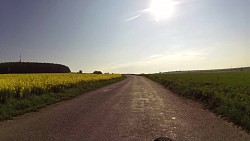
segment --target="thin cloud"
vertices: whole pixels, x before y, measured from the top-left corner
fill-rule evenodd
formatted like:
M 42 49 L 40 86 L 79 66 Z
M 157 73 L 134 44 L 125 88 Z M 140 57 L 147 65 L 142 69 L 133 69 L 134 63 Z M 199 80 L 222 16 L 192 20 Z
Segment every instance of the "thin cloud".
M 122 73 L 127 72 L 129 71 L 133 73 L 138 73 L 142 72 L 147 69 L 148 72 L 153 72 L 166 71 L 175 70 L 175 68 L 178 68 L 183 70 L 188 69 L 194 68 L 198 68 L 197 65 L 201 65 L 202 67 L 201 62 L 203 62 L 208 56 L 208 54 L 204 50 L 194 51 L 184 50 L 182 51 L 170 51 L 162 52 L 162 54 L 154 54 L 150 56 L 141 59 L 128 62 L 114 65 L 112 66 L 108 66 L 105 68 L 103 68 L 103 70 L 107 70 L 110 72 L 120 72 L 118 73 L 124 72 Z
M 142 15 L 138 15 L 133 17 L 132 17 L 126 20 L 126 22 L 128 22 L 140 17 Z

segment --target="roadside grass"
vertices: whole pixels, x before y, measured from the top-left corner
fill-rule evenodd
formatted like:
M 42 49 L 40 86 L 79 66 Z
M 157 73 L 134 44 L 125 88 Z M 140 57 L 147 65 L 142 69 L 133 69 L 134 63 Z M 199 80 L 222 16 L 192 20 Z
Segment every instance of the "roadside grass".
M 211 110 L 216 113 L 240 126 L 249 132 L 250 130 L 250 72 L 229 72 L 225 73 L 196 73 L 174 74 L 154 74 L 142 75 L 161 84 L 173 91 L 173 92 L 185 97 L 201 102 L 206 108 Z
M 41 108 L 46 107 L 44 106 L 49 105 L 65 100 L 70 99 L 85 93 L 85 92 L 99 88 L 122 80 L 126 78 L 125 77 L 124 75 L 121 77 L 115 78 L 107 80 L 95 81 L 80 84 L 71 88 L 63 89 L 59 90 L 56 92 L 50 92 L 44 93 L 40 95 L 32 95 L 22 98 L 11 98 L 6 101 L 5 102 L 0 104 L 0 121 L 8 119 L 11 119 L 16 116 L 21 115 L 28 112 L 33 112 L 37 111 Z

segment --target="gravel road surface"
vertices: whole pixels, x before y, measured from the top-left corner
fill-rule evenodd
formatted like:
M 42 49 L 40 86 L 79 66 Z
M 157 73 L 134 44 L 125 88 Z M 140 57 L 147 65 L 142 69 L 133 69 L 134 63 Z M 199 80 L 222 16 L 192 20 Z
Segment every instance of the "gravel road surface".
M 161 136 L 171 138 L 178 141 L 250 141 L 250 135 L 241 130 L 232 124 L 206 110 L 198 103 L 180 97 L 174 94 L 160 85 L 146 78 L 138 76 L 127 76 L 127 79 L 117 83 L 86 93 L 71 100 L 64 101 L 47 107 L 42 109 L 38 112 L 30 113 L 0 123 L 0 141 L 13 141 L 18 140 L 23 141 L 38 141 L 42 140 L 55 141 L 132 141 L 152 141 L 156 138 Z

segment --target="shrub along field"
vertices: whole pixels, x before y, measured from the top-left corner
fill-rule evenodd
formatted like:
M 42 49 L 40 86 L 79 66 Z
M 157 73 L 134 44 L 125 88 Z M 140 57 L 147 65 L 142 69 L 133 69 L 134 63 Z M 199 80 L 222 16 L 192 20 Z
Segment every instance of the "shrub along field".
M 250 72 L 228 72 L 226 73 L 196 73 L 174 74 L 155 74 L 143 75 L 149 78 L 162 84 L 170 89 L 174 92 L 180 95 L 196 100 L 201 101 L 205 107 L 223 116 L 244 128 L 250 132 Z
M 80 94 L 84 91 L 93 89 L 112 83 L 116 82 L 123 79 L 123 76 L 119 74 L 72 74 L 66 73 L 64 74 L 4 74 L 0 75 L 0 120 L 6 119 L 27 112 L 31 111 L 35 111 L 40 108 L 48 104 L 51 104 L 64 99 L 68 99 L 76 96 Z

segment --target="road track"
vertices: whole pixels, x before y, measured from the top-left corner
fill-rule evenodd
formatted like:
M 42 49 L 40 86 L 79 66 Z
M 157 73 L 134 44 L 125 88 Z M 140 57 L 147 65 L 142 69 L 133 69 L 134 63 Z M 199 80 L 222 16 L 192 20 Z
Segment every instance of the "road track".
M 156 138 L 162 136 L 166 136 L 178 141 L 250 141 L 250 135 L 246 133 L 227 121 L 206 110 L 198 103 L 181 97 L 174 94 L 170 91 L 162 86 L 144 77 L 129 75 L 126 80 L 89 92 L 85 93 L 71 100 L 60 102 L 42 109 L 38 112 L 30 113 L 0 123 L 0 141 L 24 140 L 29 141 L 40 141 L 44 140 L 53 141 L 112 141 L 152 141 Z

